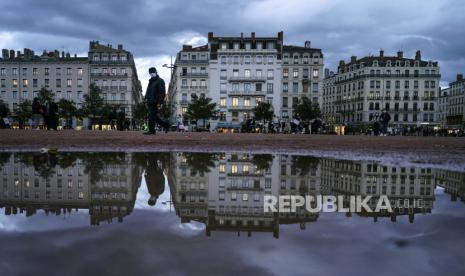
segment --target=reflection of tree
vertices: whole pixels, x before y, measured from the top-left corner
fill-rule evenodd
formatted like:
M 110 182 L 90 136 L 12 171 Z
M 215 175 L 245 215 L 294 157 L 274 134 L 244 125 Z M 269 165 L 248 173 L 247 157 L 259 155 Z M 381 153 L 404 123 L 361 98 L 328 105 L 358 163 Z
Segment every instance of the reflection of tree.
M 312 170 L 316 170 L 319 164 L 320 159 L 316 157 L 312 156 L 293 156 L 292 159 L 292 166 L 293 166 L 299 171 L 301 176 L 307 175 Z
M 252 163 L 256 166 L 257 170 L 263 170 L 265 171 L 269 169 L 273 160 L 273 155 L 269 154 L 255 154 L 252 159 Z
M 74 153 L 70 152 L 65 152 L 67 153 L 62 153 L 58 154 L 58 165 L 61 167 L 59 168 L 65 169 L 74 166 L 76 161 L 77 161 L 78 156 Z
M 45 179 L 49 178 L 55 173 L 54 169 L 57 165 L 58 163 L 58 159 L 56 154 L 33 154 L 32 157 L 32 162 L 34 169 L 38 174 L 40 176 Z
M 210 172 L 210 169 L 215 166 L 215 161 L 219 160 L 217 154 L 211 153 L 185 153 L 184 155 L 186 159 L 188 165 L 190 169 L 192 174 L 199 174 L 201 175 Z
M 0 167 L 1 167 L 6 163 L 9 161 L 11 154 L 12 153 L 6 152 L 0 152 Z
M 117 152 L 102 152 L 98 153 L 79 153 L 78 155 L 79 159 L 82 159 L 85 168 L 84 171 L 89 177 L 91 185 L 97 183 L 101 178 L 101 174 L 105 167 L 112 165 L 121 165 L 125 163 L 125 159 L 126 153 Z

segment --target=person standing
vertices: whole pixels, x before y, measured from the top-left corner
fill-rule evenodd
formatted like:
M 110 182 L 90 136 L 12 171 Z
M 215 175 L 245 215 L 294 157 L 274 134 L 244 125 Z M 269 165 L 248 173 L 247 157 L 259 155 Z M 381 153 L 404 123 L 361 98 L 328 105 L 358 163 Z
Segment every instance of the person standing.
M 155 128 L 155 124 L 157 123 L 162 126 L 167 133 L 169 129 L 169 122 L 163 120 L 159 117 L 159 113 L 164 102 L 165 94 L 165 81 L 158 76 L 156 68 L 152 67 L 148 70 L 151 77 L 148 84 L 145 96 L 146 103 L 148 108 L 148 131 L 143 134 L 149 135 L 156 133 Z
M 383 110 L 382 114 L 380 115 L 381 129 L 382 134 L 385 135 L 387 134 L 387 129 L 389 122 L 391 119 L 391 117 L 387 111 Z
M 32 106 L 33 124 L 32 129 L 39 129 L 39 127 L 41 123 L 42 120 L 43 122 L 44 109 L 42 105 L 40 103 L 38 98 L 37 97 L 33 99 Z

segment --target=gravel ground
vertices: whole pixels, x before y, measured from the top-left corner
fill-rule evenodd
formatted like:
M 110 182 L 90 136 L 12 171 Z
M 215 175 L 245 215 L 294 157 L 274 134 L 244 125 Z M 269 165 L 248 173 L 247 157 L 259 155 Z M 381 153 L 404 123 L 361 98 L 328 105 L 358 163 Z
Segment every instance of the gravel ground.
M 34 151 L 44 147 L 57 149 L 61 151 L 214 151 L 219 152 L 228 151 L 280 153 L 286 153 L 335 157 L 345 159 L 372 159 L 393 160 L 397 162 L 401 160 L 418 163 L 441 164 L 447 163 L 465 169 L 465 138 L 443 137 L 383 137 L 361 136 L 259 134 L 240 134 L 200 133 L 172 133 L 146 136 L 139 132 L 95 131 L 76 131 L 0 130 L 0 151 Z

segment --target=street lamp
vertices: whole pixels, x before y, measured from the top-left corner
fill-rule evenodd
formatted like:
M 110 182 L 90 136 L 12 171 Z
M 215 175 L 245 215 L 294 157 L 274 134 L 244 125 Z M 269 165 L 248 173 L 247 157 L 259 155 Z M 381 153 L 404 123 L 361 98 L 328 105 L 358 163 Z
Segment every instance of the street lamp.
M 177 67 L 175 66 L 177 65 L 173 64 L 173 56 L 170 56 L 170 64 L 163 64 L 162 67 L 171 69 L 170 70 L 170 85 L 173 78 L 173 69 Z M 172 95 L 169 95 L 169 113 L 170 119 L 172 116 L 172 107 L 174 103 L 173 102 Z

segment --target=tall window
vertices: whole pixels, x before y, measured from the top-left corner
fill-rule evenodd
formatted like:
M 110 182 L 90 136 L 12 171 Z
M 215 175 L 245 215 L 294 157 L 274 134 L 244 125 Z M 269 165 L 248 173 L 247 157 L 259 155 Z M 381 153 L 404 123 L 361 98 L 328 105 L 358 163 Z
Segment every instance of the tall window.
M 232 100 L 232 106 L 237 107 L 239 105 L 239 101 L 238 97 L 233 97 Z
M 299 77 L 299 73 L 298 69 L 293 69 L 293 78 L 298 78 Z
M 318 78 L 319 76 L 319 70 L 317 69 L 313 69 L 313 76 L 314 78 Z
M 245 69 L 244 71 L 244 75 L 246 78 L 250 78 L 250 69 Z
M 273 83 L 267 83 L 267 92 L 268 94 L 272 94 L 273 92 Z

